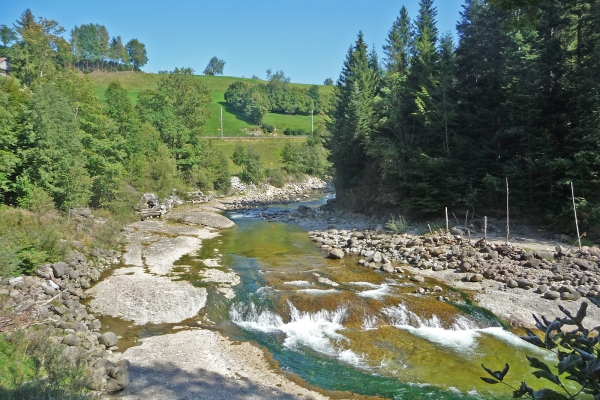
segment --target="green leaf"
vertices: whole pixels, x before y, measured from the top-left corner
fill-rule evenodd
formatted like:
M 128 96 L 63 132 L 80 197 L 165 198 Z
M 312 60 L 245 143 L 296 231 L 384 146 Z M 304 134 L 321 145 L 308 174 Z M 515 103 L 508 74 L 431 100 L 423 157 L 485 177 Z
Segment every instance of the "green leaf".
M 485 377 L 480 377 L 483 381 L 489 384 L 495 384 L 500 383 L 500 382 L 494 379 Z
M 520 388 L 514 391 L 513 394 L 513 398 L 520 398 L 524 396 L 525 395 L 529 395 L 532 397 L 534 392 L 532 388 L 528 386 L 525 382 L 521 382 L 521 384 Z
M 539 369 L 548 372 L 550 375 L 551 373 L 550 367 L 538 359 L 534 357 L 527 356 L 527 358 L 531 367 Z
M 567 357 L 562 359 L 558 364 L 557 369 L 558 367 L 558 374 L 560 375 L 562 374 L 570 368 L 571 368 L 578 365 L 583 362 L 583 361 L 580 355 L 575 353 L 570 353 Z
M 558 385 L 560 384 L 558 377 L 550 372 L 543 370 L 539 370 L 534 372 L 532 374 L 538 378 L 544 378 Z

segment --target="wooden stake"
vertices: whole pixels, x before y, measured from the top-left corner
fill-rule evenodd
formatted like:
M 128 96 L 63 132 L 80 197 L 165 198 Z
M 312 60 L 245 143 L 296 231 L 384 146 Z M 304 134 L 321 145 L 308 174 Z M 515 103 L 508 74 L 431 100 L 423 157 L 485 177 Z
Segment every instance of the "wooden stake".
M 427 224 L 431 235 L 433 235 L 433 232 L 429 223 Z
M 506 243 L 508 246 L 509 242 L 509 235 L 510 231 L 509 222 L 509 190 L 508 179 L 506 176 L 506 191 L 507 199 L 506 197 L 507 211 L 506 220 L 507 226 Z
M 574 193 L 574 188 L 573 183 L 571 180 L 572 197 L 574 213 L 576 228 L 578 240 L 579 249 L 580 253 L 582 251 L 581 238 L 579 231 L 577 215 L 576 210 L 575 198 Z
M 465 228 L 467 228 L 468 224 L 468 216 L 469 212 L 468 208 L 466 212 L 465 223 Z
M 449 208 L 445 207 L 445 211 L 446 225 L 446 232 L 449 233 L 449 229 L 448 214 L 448 209 Z
M 484 216 L 484 242 L 487 246 L 487 216 Z
M 469 244 L 471 244 L 471 234 L 470 229 L 467 229 Z

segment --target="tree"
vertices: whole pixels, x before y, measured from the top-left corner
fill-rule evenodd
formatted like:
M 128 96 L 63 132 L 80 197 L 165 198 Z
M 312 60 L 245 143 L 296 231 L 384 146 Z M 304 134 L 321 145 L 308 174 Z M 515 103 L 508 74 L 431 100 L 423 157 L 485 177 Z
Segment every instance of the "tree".
M 210 59 L 210 60 L 207 66 L 203 72 L 204 75 L 208 75 L 212 76 L 217 75 L 223 75 L 223 71 L 225 63 L 226 62 L 221 59 L 219 59 L 215 56 Z
M 5 48 L 9 46 L 12 42 L 16 41 L 18 37 L 15 31 L 5 25 L 0 25 L 0 40 Z
M 21 135 L 20 142 L 23 161 L 23 169 L 17 181 L 18 190 L 21 198 L 27 198 L 34 186 L 39 186 L 51 195 L 58 207 L 66 209 L 77 204 L 87 205 L 90 197 L 91 180 L 85 167 L 86 161 L 77 122 L 74 113 L 67 100 L 50 83 L 37 87 L 32 96 L 30 110 L 26 116 L 27 128 Z
M 28 8 L 15 23 L 15 30 L 21 36 L 24 46 L 24 51 L 30 55 L 32 59 L 24 67 L 20 72 L 21 78 L 29 82 L 36 77 L 43 77 L 45 72 L 54 68 L 52 61 L 58 57 L 62 51 L 69 48 L 68 44 L 60 35 L 64 32 L 64 28 L 59 26 L 58 22 L 41 17 L 36 21 L 31 11 Z
M 385 45 L 383 46 L 384 52 L 386 56 L 385 61 L 385 65 L 388 72 L 392 73 L 397 72 L 404 76 L 407 74 L 410 63 L 412 43 L 413 39 L 411 29 L 411 22 L 406 7 L 403 6 L 400 11 L 400 15 L 398 16 L 388 34 Z
M 136 107 L 142 121 L 151 123 L 159 133 L 162 140 L 168 147 L 177 161 L 178 166 L 184 171 L 188 171 L 197 164 L 201 153 L 199 138 L 203 126 L 211 114 L 210 105 L 211 101 L 209 89 L 201 82 L 195 79 L 191 73 L 191 69 L 177 68 L 168 75 L 161 77 L 156 90 L 147 90 L 141 93 Z
M 324 82 L 324 85 L 328 86 L 332 86 L 333 84 L 333 79 L 331 78 L 326 78 Z
M 136 39 L 131 39 L 126 45 L 125 47 L 127 51 L 128 58 L 132 65 L 132 70 L 138 70 L 145 65 L 148 61 L 145 45 Z

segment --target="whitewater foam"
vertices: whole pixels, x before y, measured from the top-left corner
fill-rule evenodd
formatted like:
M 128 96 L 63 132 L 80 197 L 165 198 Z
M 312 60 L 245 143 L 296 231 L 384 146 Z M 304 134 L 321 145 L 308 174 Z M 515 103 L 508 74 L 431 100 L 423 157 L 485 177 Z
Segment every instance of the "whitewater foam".
M 337 332 L 343 329 L 343 322 L 347 315 L 347 307 L 340 307 L 334 311 L 324 310 L 313 313 L 300 311 L 288 300 L 290 311 L 290 321 L 286 323 L 280 316 L 269 310 L 259 311 L 254 303 L 247 304 L 235 303 L 229 313 L 232 321 L 243 328 L 267 333 L 282 332 L 286 335 L 283 345 L 290 349 L 298 350 L 302 347 L 306 347 L 323 354 L 334 357 L 343 362 L 358 366 L 362 364 L 362 358 L 351 350 L 342 348 L 342 344 L 350 342 L 347 338 Z
M 309 281 L 299 280 L 296 281 L 292 281 L 284 282 L 285 285 L 306 286 L 310 286 L 311 284 Z

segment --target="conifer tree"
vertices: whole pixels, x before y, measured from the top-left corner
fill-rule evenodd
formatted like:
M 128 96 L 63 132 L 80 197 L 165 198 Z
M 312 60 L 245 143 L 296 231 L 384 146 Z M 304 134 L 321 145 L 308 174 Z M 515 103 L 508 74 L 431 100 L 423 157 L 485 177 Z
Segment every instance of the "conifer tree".
M 413 39 L 411 31 L 411 23 L 408 12 L 405 6 L 402 6 L 400 13 L 389 32 L 383 49 L 385 54 L 385 66 L 388 73 L 398 73 L 404 76 L 407 74 L 411 61 L 411 51 Z

